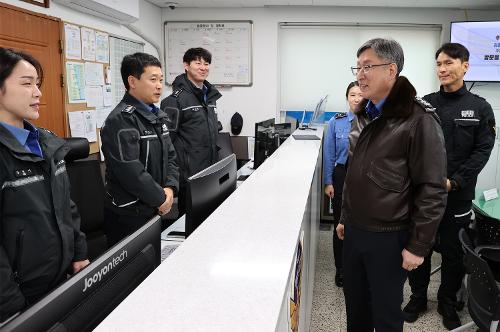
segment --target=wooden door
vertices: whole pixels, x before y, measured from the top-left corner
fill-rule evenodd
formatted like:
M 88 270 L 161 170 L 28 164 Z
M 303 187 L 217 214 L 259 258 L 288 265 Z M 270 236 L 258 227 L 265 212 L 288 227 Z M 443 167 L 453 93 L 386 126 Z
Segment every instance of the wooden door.
M 13 49 L 27 52 L 37 59 L 43 67 L 44 75 L 40 108 L 40 118 L 33 123 L 37 126 L 49 129 L 61 137 L 67 137 L 67 122 L 64 109 L 63 91 L 61 86 L 62 68 L 62 59 L 60 43 L 61 37 L 61 22 L 59 19 L 29 11 L 5 4 L 0 3 L 0 46 Z

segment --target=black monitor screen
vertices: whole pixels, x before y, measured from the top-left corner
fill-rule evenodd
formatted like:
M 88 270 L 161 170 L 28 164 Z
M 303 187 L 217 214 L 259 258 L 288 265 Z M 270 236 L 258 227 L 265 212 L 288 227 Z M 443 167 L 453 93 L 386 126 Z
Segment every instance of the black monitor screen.
M 256 169 L 285 141 L 292 133 L 291 123 L 285 123 L 275 124 L 274 119 L 261 122 L 255 124 L 255 135 L 254 158 L 254 163 L 253 168 Z
M 161 221 L 159 217 L 155 217 L 138 230 L 114 246 L 80 272 L 71 278 L 18 316 L 1 327 L 0 331 L 91 331 L 131 292 L 160 264 L 161 255 L 160 248 Z
M 187 238 L 236 188 L 236 175 L 237 171 L 236 162 L 236 156 L 233 154 L 214 164 L 200 172 L 187 179 L 187 194 L 186 215 L 185 234 Z
M 279 138 L 279 145 L 280 145 L 291 135 L 292 131 L 292 127 L 291 123 L 281 123 L 279 124 L 275 124 L 274 128 L 275 130 L 275 135 L 277 134 Z
M 270 119 L 261 122 L 255 123 L 255 132 L 254 155 L 254 163 L 253 168 L 257 169 L 268 156 L 272 153 L 272 149 L 274 137 L 274 129 L 275 119 Z

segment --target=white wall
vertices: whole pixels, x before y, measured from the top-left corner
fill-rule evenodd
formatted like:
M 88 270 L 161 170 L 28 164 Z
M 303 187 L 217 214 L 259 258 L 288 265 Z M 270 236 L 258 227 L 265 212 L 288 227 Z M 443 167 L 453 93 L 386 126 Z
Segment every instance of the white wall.
M 243 115 L 244 127 L 241 135 L 253 136 L 254 123 L 275 116 L 279 110 L 279 98 L 280 94 L 278 52 L 278 22 L 332 22 L 355 23 L 408 23 L 443 24 L 443 29 L 441 38 L 443 42 L 449 40 L 449 25 L 451 21 L 468 20 L 498 20 L 500 11 L 467 11 L 439 9 L 398 9 L 355 7 L 306 7 L 234 8 L 217 8 L 207 9 L 191 8 L 161 9 L 144 0 L 140 0 L 140 20 L 132 24 L 153 42 L 161 47 L 160 53 L 164 53 L 163 22 L 170 20 L 250 20 L 254 21 L 253 48 L 253 85 L 249 87 L 220 88 L 223 95 L 218 104 L 219 117 L 225 129 L 229 130 L 230 117 L 237 111 Z M 0 0 L 5 3 L 59 18 L 63 20 L 99 29 L 123 37 L 145 42 L 145 51 L 162 59 L 163 54 L 159 54 L 154 46 L 124 26 L 96 17 L 76 11 L 51 1 L 50 8 L 44 8 L 16 0 Z M 475 85 L 473 92 L 484 96 L 496 108 L 500 108 L 499 84 L 489 84 L 484 86 Z M 169 94 L 171 89 L 167 88 L 163 95 Z M 496 117 L 500 120 L 500 114 Z
M 46 8 L 34 5 L 17 0 L 1 0 L 1 2 L 32 11 L 59 18 L 64 21 L 86 26 L 97 29 L 119 36 L 129 39 L 145 42 L 145 52 L 146 52 L 158 57 L 159 55 L 156 49 L 153 45 L 134 33 L 124 26 L 107 20 L 74 10 L 70 8 L 51 1 L 50 8 Z M 163 38 L 161 19 L 162 16 L 160 8 L 144 0 L 140 0 L 140 17 L 138 21 L 131 24 L 139 30 L 151 40 L 162 48 L 163 46 L 162 38 Z
M 442 24 L 443 28 L 441 36 L 442 43 L 449 40 L 449 26 L 451 21 L 470 20 L 497 20 L 500 15 L 500 11 L 468 11 L 440 9 L 405 9 L 337 7 L 313 7 L 302 6 L 298 7 L 240 8 L 219 8 L 209 9 L 189 8 L 163 9 L 162 21 L 195 20 L 252 20 L 254 24 L 253 47 L 253 85 L 249 87 L 236 87 L 220 89 L 223 95 L 218 104 L 219 117 L 225 129 L 228 130 L 231 116 L 237 111 L 243 115 L 244 125 L 241 135 L 253 136 L 255 122 L 276 116 L 279 109 L 279 90 L 278 37 L 278 22 L 332 22 L 355 23 L 404 23 L 427 24 Z M 473 92 L 484 95 L 494 107 L 500 105 L 500 94 L 493 91 L 499 91 L 499 84 L 489 84 L 488 86 L 474 87 Z M 318 64 L 319 69 L 323 64 Z M 345 92 L 339 91 L 340 95 Z

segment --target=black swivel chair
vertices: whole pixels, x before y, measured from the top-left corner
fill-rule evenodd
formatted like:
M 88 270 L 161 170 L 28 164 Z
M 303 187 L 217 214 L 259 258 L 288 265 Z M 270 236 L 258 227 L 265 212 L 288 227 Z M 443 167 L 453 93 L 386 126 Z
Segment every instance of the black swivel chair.
M 464 262 L 466 269 L 466 285 L 468 296 L 468 309 L 473 321 L 452 331 L 463 331 L 475 324 L 479 327 L 480 331 L 498 331 L 498 326 L 500 318 L 500 289 L 488 264 L 481 256 L 481 251 L 486 247 L 474 247 L 472 242 L 466 231 L 462 229 L 459 234 L 460 240 L 465 253 Z M 489 246 L 488 250 L 494 250 L 495 248 Z M 495 249 L 500 250 L 500 248 Z
M 233 154 L 233 149 L 230 134 L 229 132 L 219 132 L 218 134 L 217 141 L 218 157 L 218 161 L 222 160 L 223 159 L 232 154 Z
M 88 255 L 91 260 L 96 258 L 107 250 L 107 239 L 103 229 L 104 225 L 103 207 L 104 195 L 104 185 L 99 160 L 76 160 L 87 158 L 89 154 L 89 142 L 84 138 L 65 138 L 71 149 L 65 158 L 67 165 L 67 171 L 71 186 L 71 198 L 77 206 L 81 217 L 81 230 L 86 234 L 88 251 Z

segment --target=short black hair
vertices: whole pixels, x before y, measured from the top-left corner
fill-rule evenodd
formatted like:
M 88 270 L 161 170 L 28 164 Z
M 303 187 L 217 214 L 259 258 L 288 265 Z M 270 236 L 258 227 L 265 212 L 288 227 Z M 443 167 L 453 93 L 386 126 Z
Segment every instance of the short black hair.
M 359 86 L 359 83 L 356 81 L 354 81 L 350 83 L 349 84 L 346 90 L 346 98 L 348 98 L 349 92 L 351 88 L 355 86 Z
M 126 90 L 129 91 L 128 76 L 133 76 L 139 80 L 145 68 L 149 66 L 162 67 L 160 62 L 157 58 L 152 55 L 144 53 L 138 52 L 137 53 L 126 55 L 123 59 L 121 65 L 121 74 L 124 85 Z
M 183 57 L 183 62 L 188 64 L 192 61 L 194 61 L 202 59 L 208 63 L 211 64 L 212 56 L 210 52 L 203 48 L 200 47 L 196 48 L 191 48 L 186 51 Z
M 435 55 L 435 59 L 437 59 L 440 53 L 444 53 L 450 57 L 454 59 L 459 59 L 462 61 L 460 62 L 465 62 L 469 61 L 469 56 L 470 56 L 469 52 L 467 48 L 461 44 L 457 43 L 445 43 L 436 51 Z
M 11 74 L 18 62 L 22 60 L 26 61 L 32 65 L 36 69 L 38 77 L 38 86 L 40 87 L 42 83 L 43 79 L 43 70 L 41 65 L 38 60 L 26 53 L 7 48 L 0 47 L 0 89 L 3 89 L 6 80 Z

